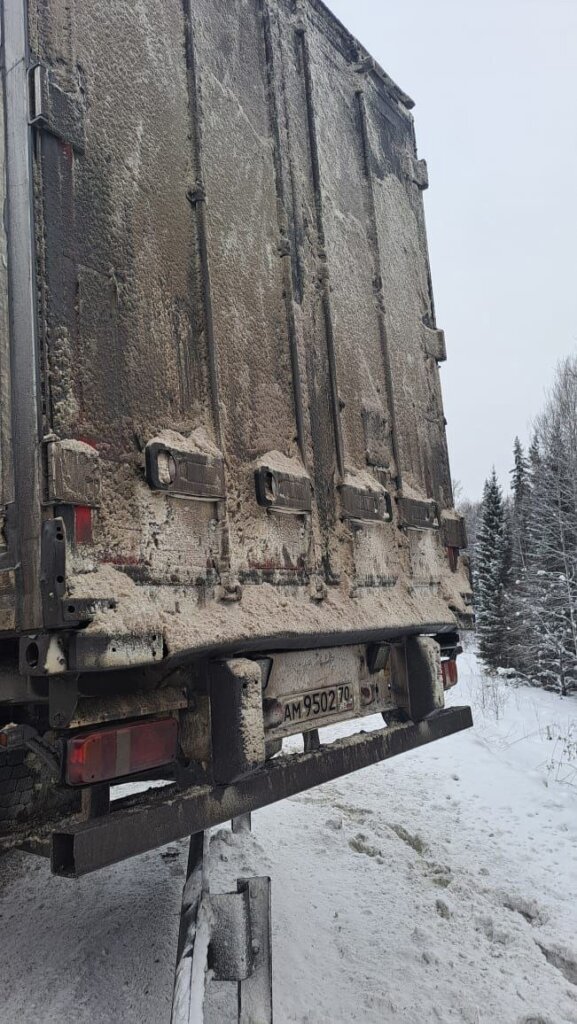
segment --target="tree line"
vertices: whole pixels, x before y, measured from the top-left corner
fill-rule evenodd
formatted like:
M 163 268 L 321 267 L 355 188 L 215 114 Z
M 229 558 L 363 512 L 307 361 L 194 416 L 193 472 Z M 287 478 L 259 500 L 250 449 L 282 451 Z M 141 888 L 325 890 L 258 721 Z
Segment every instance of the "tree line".
M 480 507 L 469 502 L 463 510 L 473 535 L 472 566 L 475 592 L 478 644 L 481 657 L 490 669 L 506 668 L 542 687 L 557 689 L 562 695 L 577 690 L 577 355 L 566 359 L 559 367 L 544 409 L 535 423 L 532 440 L 527 452 L 517 438 L 514 447 L 510 497 L 505 497 L 494 470 L 486 482 Z

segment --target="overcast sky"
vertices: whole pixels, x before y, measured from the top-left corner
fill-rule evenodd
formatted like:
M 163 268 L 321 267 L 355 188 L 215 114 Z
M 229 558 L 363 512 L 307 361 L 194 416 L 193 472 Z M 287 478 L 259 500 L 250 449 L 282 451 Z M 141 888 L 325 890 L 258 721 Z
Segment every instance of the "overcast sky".
M 442 372 L 453 474 L 469 497 L 478 497 L 493 463 L 507 486 L 514 435 L 526 441 L 558 359 L 577 350 L 577 0 L 327 0 L 330 7 L 416 103 L 415 116 L 420 155 L 428 160 L 431 187 L 425 197 L 438 325 L 446 330 L 449 359 Z

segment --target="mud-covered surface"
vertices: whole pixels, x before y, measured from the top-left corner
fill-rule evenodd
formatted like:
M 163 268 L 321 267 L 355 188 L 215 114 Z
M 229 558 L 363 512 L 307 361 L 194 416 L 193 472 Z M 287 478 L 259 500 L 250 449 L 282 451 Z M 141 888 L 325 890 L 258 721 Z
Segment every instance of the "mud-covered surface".
M 115 598 L 118 606 L 97 617 L 91 631 L 163 631 L 167 654 L 236 645 L 259 638 L 334 637 L 354 632 L 452 626 L 466 611 L 467 571 L 452 573 L 439 531 L 409 532 L 400 528 L 394 497 L 400 493 L 450 509 L 452 502 L 438 367 L 430 346 L 435 327 L 421 193 L 424 176 L 417 159 L 407 98 L 375 67 L 320 3 L 288 0 L 143 0 L 96 6 L 89 0 L 38 0 L 30 5 L 31 47 L 77 112 L 75 137 L 50 129 L 39 134 L 37 218 L 47 433 L 89 444 L 100 454 L 100 502 L 93 514 L 93 544 L 69 552 L 68 583 L 70 596 Z M 145 475 L 145 447 L 159 437 L 181 452 L 203 452 L 225 463 L 226 500 L 210 501 L 153 491 Z M 255 469 L 273 465 L 313 484 L 313 512 L 302 514 L 265 509 L 256 502 Z M 393 500 L 393 522 L 344 519 L 339 488 L 344 484 L 366 493 L 387 491 Z
M 2 506 L 12 500 L 13 495 L 11 437 L 11 389 L 9 338 L 8 274 L 7 269 L 7 239 L 4 215 L 0 220 L 0 502 Z M 5 126 L 2 87 L 0 84 L 0 209 L 5 209 L 7 187 L 5 141 Z M 4 546 L 4 541 L 0 537 L 0 546 Z

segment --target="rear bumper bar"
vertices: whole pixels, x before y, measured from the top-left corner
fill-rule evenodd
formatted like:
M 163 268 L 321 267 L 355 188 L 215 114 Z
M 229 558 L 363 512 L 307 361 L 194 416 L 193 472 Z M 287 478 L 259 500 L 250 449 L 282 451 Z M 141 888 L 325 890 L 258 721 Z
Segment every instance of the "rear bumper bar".
M 274 760 L 236 783 L 222 787 L 201 786 L 182 791 L 153 790 L 127 808 L 121 800 L 108 815 L 52 833 L 52 868 L 55 874 L 70 877 L 79 877 L 128 858 L 218 825 L 301 792 L 471 727 L 473 723 L 470 707 L 439 710 L 417 725 L 411 722 L 368 733 L 359 733 L 324 746 L 310 753 L 285 756 Z

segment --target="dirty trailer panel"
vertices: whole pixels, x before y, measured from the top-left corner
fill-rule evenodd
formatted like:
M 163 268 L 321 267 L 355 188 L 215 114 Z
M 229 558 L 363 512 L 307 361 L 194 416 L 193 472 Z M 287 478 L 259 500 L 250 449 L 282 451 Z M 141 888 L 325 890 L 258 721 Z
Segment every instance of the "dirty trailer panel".
M 469 617 L 467 572 L 457 553 L 465 541 L 453 507 L 438 370 L 445 342 L 435 323 L 423 214 L 426 167 L 417 157 L 409 101 L 317 0 L 174 0 L 95 4 L 90 0 L 19 0 L 4 10 L 4 45 L 13 57 L 22 43 L 17 11 L 26 12 L 32 130 L 19 123 L 7 73 L 5 110 L 19 142 L 6 135 L 10 209 L 10 160 L 28 145 L 37 300 L 37 361 L 17 359 L 11 381 L 25 407 L 13 418 L 14 439 L 2 420 L 2 488 L 8 524 L 14 524 L 13 561 L 6 552 L 0 598 L 19 582 L 18 622 L 2 619 L 6 631 L 38 635 L 29 666 L 48 674 L 153 664 L 213 652 L 320 646 L 373 638 L 448 631 Z M 13 502 L 10 460 L 37 425 L 29 512 L 19 519 L 22 485 Z M 13 266 L 13 304 L 23 301 Z

